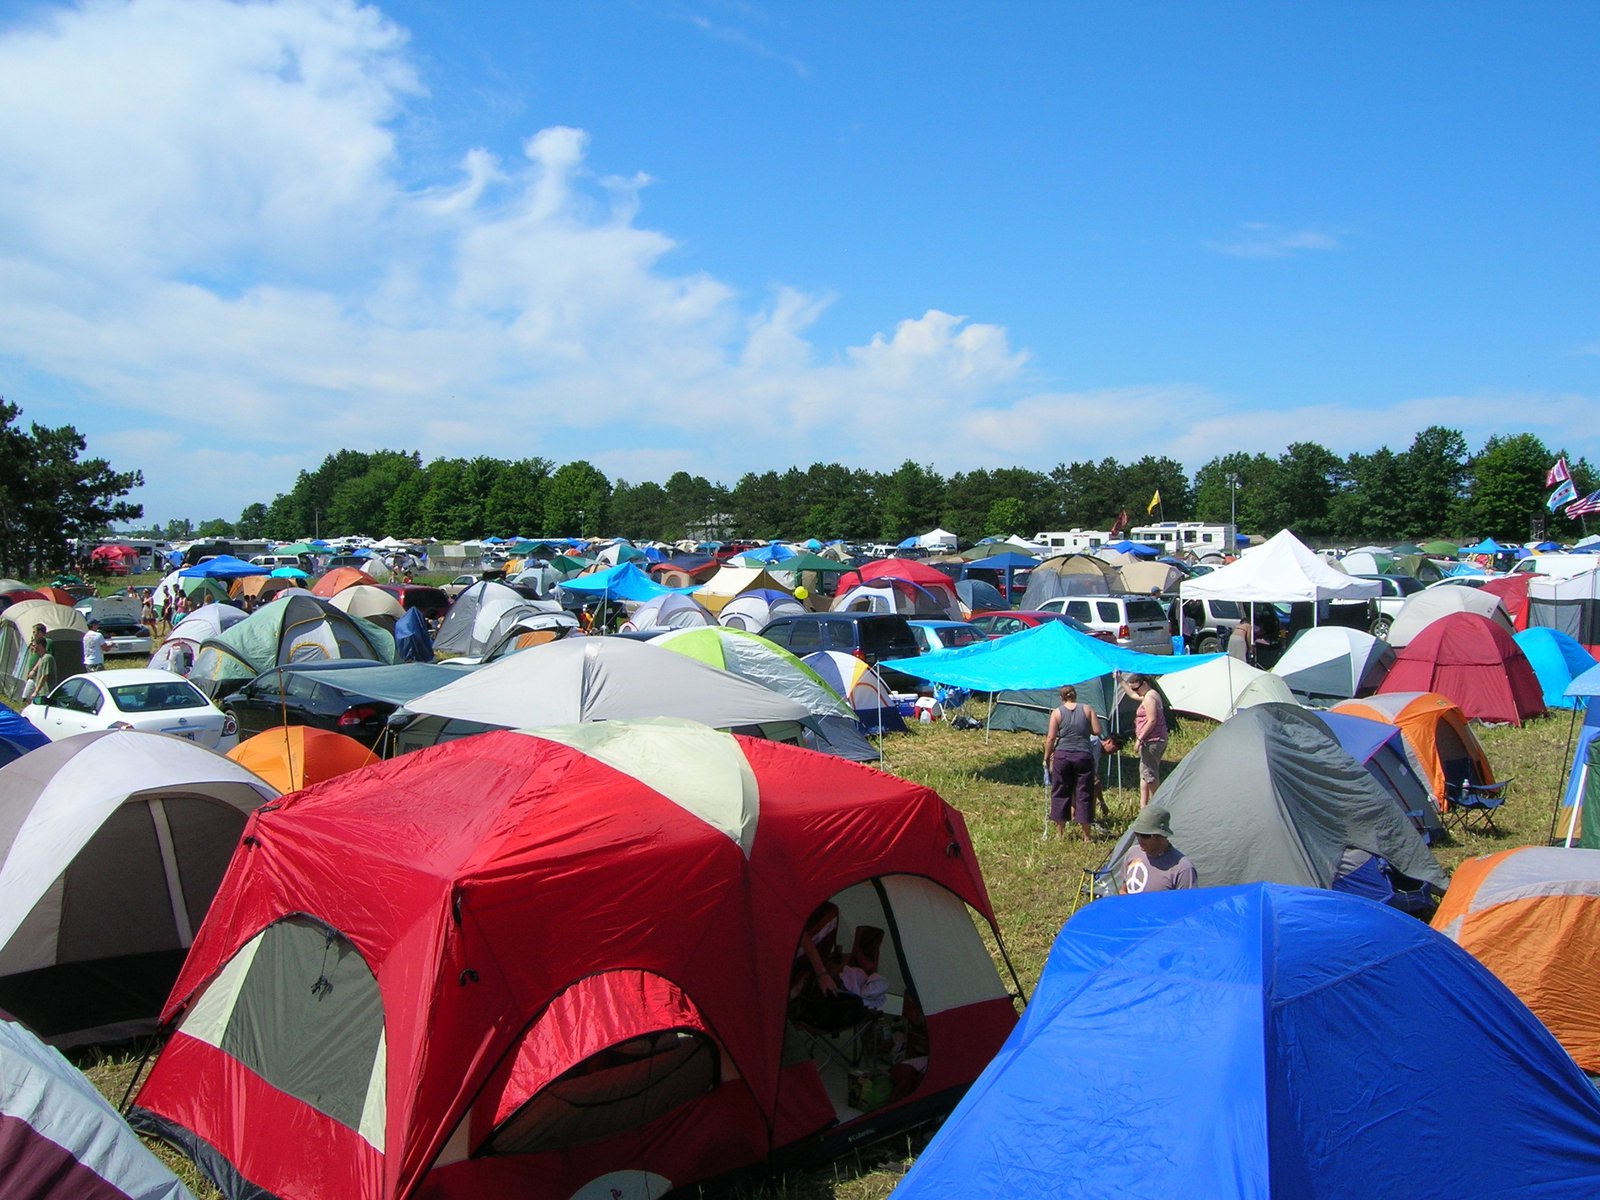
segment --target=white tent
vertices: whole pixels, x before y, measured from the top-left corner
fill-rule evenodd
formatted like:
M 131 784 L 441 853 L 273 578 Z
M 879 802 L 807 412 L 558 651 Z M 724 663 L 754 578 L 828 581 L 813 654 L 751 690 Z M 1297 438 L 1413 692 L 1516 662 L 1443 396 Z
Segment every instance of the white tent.
M 1514 633 L 1513 624 L 1498 596 L 1477 587 L 1430 587 L 1408 597 L 1391 624 L 1386 640 L 1395 648 L 1404 647 L 1416 638 L 1425 628 L 1443 617 L 1456 612 L 1471 612 L 1493 620 L 1509 633 Z
M 411 700 L 405 707 L 409 712 L 500 728 L 537 728 L 599 720 L 638 719 L 660 716 L 688 718 L 721 729 L 803 720 L 810 714 L 805 705 L 681 654 L 632 639 L 579 637 L 552 642 L 494 662 L 465 677 Z
M 1198 577 L 1188 578 L 1179 585 L 1182 599 L 1229 599 L 1245 603 L 1283 603 L 1372 599 L 1380 596 L 1382 585 L 1376 581 L 1353 578 L 1312 551 L 1286 529 L 1259 546 L 1250 548 L 1235 562 Z
M 958 543 L 957 535 L 941 528 L 937 528 L 918 537 L 918 545 L 923 548 L 930 549 L 938 549 L 955 550 Z
M 48 1040 L 65 1045 L 148 1032 L 222 877 L 249 812 L 279 793 L 245 768 L 192 742 L 166 735 L 127 730 L 84 733 L 35 749 L 0 770 L 0 1008 L 13 1012 Z M 70 1007 L 56 1002 L 75 995 Z
M 1160 687 L 1172 709 L 1222 722 L 1241 709 L 1268 702 L 1299 704 L 1284 679 L 1226 655 L 1220 655 L 1208 663 L 1164 675 Z

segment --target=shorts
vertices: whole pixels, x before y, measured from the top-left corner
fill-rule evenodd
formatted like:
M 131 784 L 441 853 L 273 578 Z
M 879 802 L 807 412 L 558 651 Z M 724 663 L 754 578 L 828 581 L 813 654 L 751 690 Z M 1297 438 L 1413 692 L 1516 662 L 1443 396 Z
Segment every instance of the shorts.
M 1160 766 L 1166 743 L 1164 739 L 1139 743 L 1138 750 L 1140 777 L 1141 783 L 1157 784 L 1160 780 Z

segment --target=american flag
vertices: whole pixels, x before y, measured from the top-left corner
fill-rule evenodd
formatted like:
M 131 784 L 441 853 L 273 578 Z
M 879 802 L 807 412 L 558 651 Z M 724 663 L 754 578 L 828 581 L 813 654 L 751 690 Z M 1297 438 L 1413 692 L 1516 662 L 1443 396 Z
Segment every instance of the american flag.
M 1565 508 L 1565 515 L 1569 517 L 1575 517 L 1597 512 L 1600 512 L 1600 489 L 1589 495 L 1571 503 Z

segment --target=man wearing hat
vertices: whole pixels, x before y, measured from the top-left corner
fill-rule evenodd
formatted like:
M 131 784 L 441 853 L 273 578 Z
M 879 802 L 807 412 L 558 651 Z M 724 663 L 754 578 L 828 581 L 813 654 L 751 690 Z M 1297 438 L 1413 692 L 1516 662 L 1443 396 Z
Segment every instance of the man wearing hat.
M 1129 894 L 1197 887 L 1197 873 L 1193 863 L 1171 844 L 1170 814 L 1165 807 L 1152 805 L 1143 809 L 1131 826 L 1137 844 L 1129 850 L 1123 865 L 1123 893 Z

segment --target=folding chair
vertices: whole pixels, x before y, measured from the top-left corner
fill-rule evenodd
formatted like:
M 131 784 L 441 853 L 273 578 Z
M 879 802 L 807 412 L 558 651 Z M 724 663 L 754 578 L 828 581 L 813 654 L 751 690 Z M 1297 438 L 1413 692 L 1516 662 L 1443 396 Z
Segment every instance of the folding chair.
M 1494 822 L 1494 811 L 1504 804 L 1510 779 L 1491 784 L 1479 784 L 1466 780 L 1446 787 L 1447 808 L 1444 819 L 1447 826 L 1474 832 L 1498 835 L 1500 831 Z
M 1102 897 L 1117 894 L 1115 874 L 1110 868 L 1109 859 L 1098 868 L 1081 867 L 1081 875 L 1075 892 L 1069 917 L 1074 914 L 1085 904 Z

